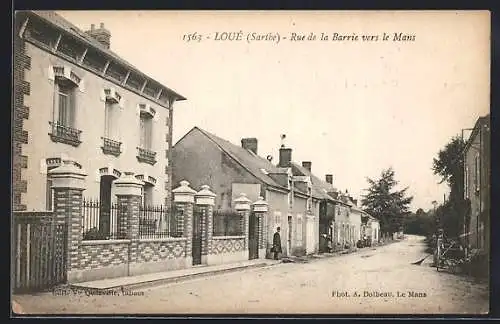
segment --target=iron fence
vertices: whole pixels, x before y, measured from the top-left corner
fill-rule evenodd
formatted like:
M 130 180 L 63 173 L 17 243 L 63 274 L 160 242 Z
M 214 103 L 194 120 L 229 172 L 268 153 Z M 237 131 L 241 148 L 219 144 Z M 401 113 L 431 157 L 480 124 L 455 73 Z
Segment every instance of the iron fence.
M 232 210 L 215 210 L 213 213 L 213 236 L 229 236 L 244 235 L 244 221 L 243 214 L 239 212 Z
M 83 240 L 99 240 L 120 239 L 125 238 L 125 233 L 119 231 L 118 222 L 117 224 L 119 209 L 122 207 L 116 203 L 103 204 L 103 203 L 95 199 L 84 199 L 82 209 L 82 228 Z
M 153 238 L 176 237 L 183 237 L 182 229 L 178 223 L 177 214 L 174 209 L 171 210 L 162 205 L 158 206 L 141 205 L 139 211 L 140 211 L 139 222 L 139 236 L 142 238 Z

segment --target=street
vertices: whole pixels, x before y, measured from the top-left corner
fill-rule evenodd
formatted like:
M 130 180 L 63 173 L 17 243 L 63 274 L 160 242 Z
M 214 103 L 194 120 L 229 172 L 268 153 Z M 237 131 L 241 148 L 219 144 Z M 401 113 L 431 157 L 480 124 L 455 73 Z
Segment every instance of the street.
M 406 240 L 380 247 L 363 249 L 355 253 L 314 260 L 304 263 L 284 263 L 269 267 L 230 273 L 142 289 L 119 296 L 91 296 L 71 294 L 57 296 L 53 293 L 13 296 L 26 313 L 49 314 L 116 314 L 131 313 L 142 314 L 247 313 L 304 314 L 308 313 L 335 314 L 474 314 L 487 313 L 489 306 L 487 285 L 468 278 L 440 272 L 429 266 L 432 256 L 419 266 L 410 264 L 425 256 L 423 237 L 407 236 Z

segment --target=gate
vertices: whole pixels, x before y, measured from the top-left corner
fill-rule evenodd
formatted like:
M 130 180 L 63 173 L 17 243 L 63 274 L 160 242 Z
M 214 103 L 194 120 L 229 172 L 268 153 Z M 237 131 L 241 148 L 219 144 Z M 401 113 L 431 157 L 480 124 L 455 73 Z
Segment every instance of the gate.
M 258 243 L 259 239 L 258 232 L 258 221 L 259 221 L 256 214 L 252 212 L 250 215 L 249 220 L 249 230 L 248 228 L 249 234 L 248 246 L 249 252 L 249 260 L 258 259 L 259 255 L 258 254 Z
M 193 224 L 192 247 L 192 257 L 193 265 L 197 265 L 201 264 L 202 246 L 202 226 L 203 208 L 195 206 L 193 214 Z
M 13 246 L 14 255 L 13 259 L 14 265 L 14 276 L 13 288 L 16 293 L 39 291 L 45 290 L 66 282 L 66 255 L 67 233 L 67 225 L 63 223 L 62 224 L 55 222 L 55 215 L 51 212 L 22 212 L 18 213 L 14 213 Z

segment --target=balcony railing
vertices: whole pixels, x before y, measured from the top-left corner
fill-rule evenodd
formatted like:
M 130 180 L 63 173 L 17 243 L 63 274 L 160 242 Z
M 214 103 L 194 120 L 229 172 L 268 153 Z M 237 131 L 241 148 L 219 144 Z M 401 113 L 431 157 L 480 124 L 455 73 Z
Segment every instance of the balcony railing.
M 147 163 L 153 165 L 157 162 L 156 159 L 156 155 L 157 153 L 148 149 L 137 147 L 138 151 L 137 158 L 139 162 L 142 162 Z
M 119 156 L 121 153 L 121 142 L 115 141 L 108 138 L 103 137 L 103 145 L 101 148 L 104 154 L 109 154 L 115 156 Z
M 57 122 L 50 122 L 52 129 L 50 135 L 52 141 L 57 142 L 68 144 L 76 147 L 81 143 L 80 136 L 82 131 L 65 125 L 60 124 Z

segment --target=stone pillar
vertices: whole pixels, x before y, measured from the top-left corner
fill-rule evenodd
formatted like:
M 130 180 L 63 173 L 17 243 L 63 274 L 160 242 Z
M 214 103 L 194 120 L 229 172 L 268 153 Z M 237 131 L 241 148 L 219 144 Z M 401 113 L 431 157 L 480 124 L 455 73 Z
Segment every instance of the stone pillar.
M 52 187 L 54 190 L 54 211 L 57 224 L 65 224 L 67 232 L 66 243 L 66 264 L 67 280 L 70 284 L 75 281 L 79 267 L 79 247 L 83 237 L 82 228 L 82 194 L 85 189 L 85 178 L 87 174 L 72 158 L 67 158 L 62 161 L 62 165 L 50 171 L 49 174 L 52 179 Z
M 246 194 L 244 193 L 240 193 L 239 197 L 234 200 L 234 202 L 235 210 L 243 216 L 243 222 L 242 226 L 244 235 L 245 235 L 244 244 L 244 250 L 248 250 L 249 232 L 249 220 L 251 209 L 251 200 L 247 198 Z
M 213 222 L 213 214 L 216 194 L 211 191 L 209 185 L 202 185 L 200 190 L 195 196 L 195 204 L 204 210 L 204 216 L 201 221 L 202 225 L 202 247 L 201 245 L 202 255 L 201 260 L 202 264 L 207 264 L 207 256 L 212 253 Z
M 182 226 L 182 233 L 186 240 L 185 245 L 185 249 L 186 267 L 192 267 L 192 247 L 193 225 L 193 216 L 194 198 L 196 191 L 189 187 L 189 181 L 181 181 L 180 186 L 172 190 L 174 201 L 178 226 Z
M 266 254 L 267 242 L 267 226 L 265 226 L 266 221 L 266 217 L 268 210 L 268 203 L 264 199 L 264 198 L 260 196 L 257 201 L 253 202 L 253 212 L 255 213 L 258 223 L 258 238 L 259 258 L 265 258 Z
M 118 179 L 114 181 L 115 191 L 119 208 L 117 218 L 118 238 L 130 240 L 128 259 L 128 267 L 129 275 L 135 275 L 134 266 L 139 260 L 139 223 L 141 199 L 141 190 L 144 184 L 144 183 L 135 177 L 133 172 L 126 172 Z

